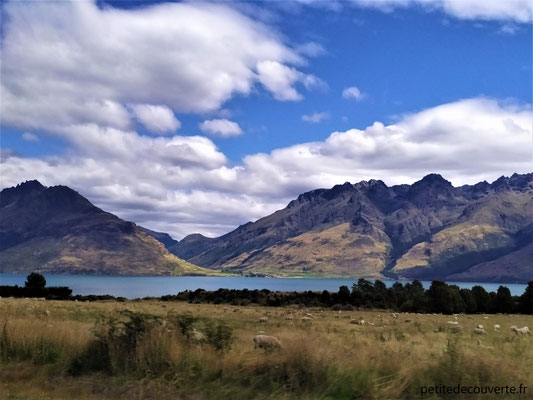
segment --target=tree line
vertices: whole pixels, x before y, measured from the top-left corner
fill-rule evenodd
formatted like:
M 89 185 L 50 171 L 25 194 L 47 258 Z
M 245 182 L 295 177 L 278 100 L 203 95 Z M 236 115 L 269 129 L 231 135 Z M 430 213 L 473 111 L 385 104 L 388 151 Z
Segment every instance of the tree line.
M 462 289 L 455 285 L 450 285 L 440 281 L 433 281 L 429 289 L 425 290 L 421 282 L 417 280 L 407 283 L 396 282 L 389 289 L 380 279 L 373 282 L 360 278 L 350 289 L 346 286 L 341 286 L 337 292 L 330 292 L 326 290 L 319 292 L 308 291 L 302 292 L 274 292 L 266 289 L 256 290 L 219 289 L 215 291 L 208 291 L 201 289 L 193 291 L 188 290 L 175 295 L 161 296 L 162 301 L 187 301 L 193 303 L 206 303 L 240 305 L 258 304 L 264 306 L 280 306 L 295 305 L 325 307 L 329 307 L 340 310 L 349 310 L 354 308 L 369 309 L 388 309 L 401 312 L 434 313 L 450 314 L 455 313 L 512 313 L 533 314 L 533 281 L 529 283 L 524 293 L 520 296 L 512 296 L 509 289 L 501 285 L 496 292 L 488 292 L 481 286 L 475 286 L 470 289 Z

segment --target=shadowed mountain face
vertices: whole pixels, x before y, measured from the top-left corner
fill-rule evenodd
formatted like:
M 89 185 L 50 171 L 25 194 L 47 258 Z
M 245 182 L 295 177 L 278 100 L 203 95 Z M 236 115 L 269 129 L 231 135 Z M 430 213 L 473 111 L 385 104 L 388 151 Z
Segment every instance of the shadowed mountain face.
M 212 272 L 195 266 L 169 253 L 164 246 L 133 223 L 125 221 L 96 207 L 75 191 L 65 186 L 45 187 L 36 181 L 29 181 L 12 188 L 3 189 L 0 193 L 0 272 L 12 272 L 25 273 L 37 270 L 41 272 L 57 273 L 106 274 L 139 274 L 162 275 L 203 274 Z
M 353 184 L 348 183 L 305 193 L 289 203 L 286 208 L 252 223 L 248 223 L 227 234 L 217 238 L 207 238 L 197 234 L 188 236 L 169 248 L 174 254 L 203 267 L 239 272 L 294 276 L 303 275 L 394 277 L 427 279 L 486 280 L 516 282 L 533 280 L 533 272 L 530 247 L 532 242 L 533 206 L 533 173 L 500 178 L 492 184 L 485 182 L 455 188 L 440 175 L 432 174 L 413 184 L 388 187 L 381 181 L 372 180 Z

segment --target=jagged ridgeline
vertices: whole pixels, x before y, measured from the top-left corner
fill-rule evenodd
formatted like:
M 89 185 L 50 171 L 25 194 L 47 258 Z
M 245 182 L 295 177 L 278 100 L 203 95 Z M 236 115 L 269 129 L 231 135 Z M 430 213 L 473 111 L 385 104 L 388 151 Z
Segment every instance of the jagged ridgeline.
M 352 184 L 348 183 L 305 193 L 289 203 L 287 207 L 253 223 L 248 223 L 218 238 L 207 238 L 198 234 L 190 235 L 168 248 L 172 253 L 195 264 L 206 268 L 251 274 L 263 274 L 281 276 L 295 276 L 392 277 L 465 281 L 524 282 L 533 280 L 533 173 L 500 178 L 491 184 L 484 182 L 455 188 L 440 175 L 431 174 L 411 185 L 388 186 L 378 179 Z
M 14 187 L 5 189 L 0 192 L 0 272 L 23 273 L 38 271 L 45 273 L 155 275 L 214 275 L 213 271 L 198 267 L 171 254 L 152 234 L 173 244 L 172 239 L 167 235 L 145 230 L 134 223 L 125 221 L 96 207 L 89 201 L 75 191 L 65 186 L 45 187 L 37 181 L 29 181 Z

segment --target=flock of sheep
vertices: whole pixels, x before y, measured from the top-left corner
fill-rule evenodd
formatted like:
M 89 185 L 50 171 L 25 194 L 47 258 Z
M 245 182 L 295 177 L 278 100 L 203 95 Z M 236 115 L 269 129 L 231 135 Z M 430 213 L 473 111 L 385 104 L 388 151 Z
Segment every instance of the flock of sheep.
M 265 335 L 263 331 L 261 331 L 253 337 L 254 348 L 273 349 L 277 348 L 279 349 L 283 347 L 281 341 L 274 336 Z M 512 331 L 518 336 L 532 335 L 529 327 L 525 326 L 520 328 L 516 326 L 511 326 L 510 329 Z M 459 314 L 454 314 L 454 321 L 447 321 L 447 324 L 451 326 L 453 330 L 459 331 L 462 329 L 458 320 Z M 371 322 L 367 322 L 361 317 L 358 319 L 350 318 L 348 323 L 363 326 L 366 324 L 373 326 L 375 325 Z M 304 312 L 299 319 L 305 323 L 309 323 L 315 318 L 310 312 Z M 473 330 L 473 334 L 478 335 L 487 335 L 487 332 L 482 324 L 478 324 Z M 263 316 L 258 319 L 259 324 L 268 322 L 268 316 Z M 287 314 L 284 319 L 290 321 L 294 321 L 295 316 L 291 314 Z M 500 332 L 501 326 L 498 324 L 494 324 L 493 328 L 495 332 Z M 399 318 L 397 313 L 391 313 L 391 317 L 395 319 Z M 378 314 L 377 317 L 380 321 L 383 321 L 383 317 Z M 411 322 L 411 319 L 406 319 L 405 322 Z M 325 311 L 320 311 L 322 315 Z M 478 346 L 480 343 L 478 340 Z M 488 319 L 488 317 L 483 318 Z

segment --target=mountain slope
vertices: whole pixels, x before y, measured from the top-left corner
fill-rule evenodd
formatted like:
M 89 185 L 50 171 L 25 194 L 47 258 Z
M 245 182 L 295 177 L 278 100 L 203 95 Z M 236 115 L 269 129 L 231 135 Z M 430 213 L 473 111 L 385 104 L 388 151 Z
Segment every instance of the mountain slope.
M 518 250 L 532 242 L 532 235 L 523 233 L 527 226 L 533 222 L 533 174 L 515 175 L 509 178 L 502 177 L 491 184 L 485 182 L 456 188 L 438 174 L 430 174 L 414 184 L 388 187 L 381 181 L 374 180 L 351 184 L 336 185 L 331 190 L 321 189 L 302 194 L 285 208 L 255 222 L 246 224 L 227 234 L 217 238 L 207 238 L 197 234 L 188 236 L 170 248 L 171 252 L 198 265 L 209 268 L 245 273 L 296 276 L 304 275 L 392 277 L 441 279 L 470 271 L 464 278 L 471 280 L 478 275 L 490 280 L 490 270 L 497 270 L 500 262 L 514 265 L 528 254 Z M 508 269 L 498 273 L 498 279 L 512 281 L 533 279 L 533 268 Z
M 212 274 L 212 271 L 200 268 L 169 253 L 164 246 L 133 223 L 125 221 L 92 205 L 89 201 L 68 187 L 60 186 L 46 188 L 36 181 L 29 181 L 12 188 L 5 189 L 0 192 L 0 272 L 10 272 L 25 273 L 37 270 L 43 272 L 56 273 L 156 275 Z

